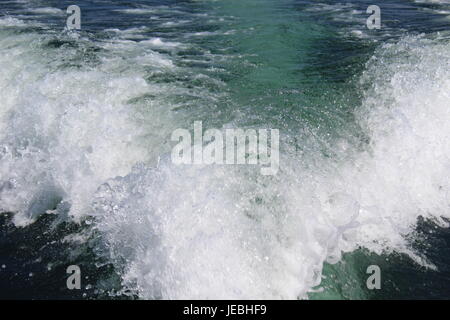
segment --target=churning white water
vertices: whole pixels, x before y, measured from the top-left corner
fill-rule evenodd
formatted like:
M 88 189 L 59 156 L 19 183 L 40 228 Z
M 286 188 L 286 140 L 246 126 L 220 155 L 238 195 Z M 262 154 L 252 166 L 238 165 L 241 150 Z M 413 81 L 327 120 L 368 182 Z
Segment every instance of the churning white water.
M 362 77 L 362 85 L 370 85 L 357 116 L 371 143 L 362 151 L 358 151 L 343 141 L 335 146 L 343 161 L 324 160 L 320 153 L 306 154 L 300 159 L 286 152 L 277 177 L 263 177 L 244 168 L 206 167 L 174 167 L 166 157 L 162 159 L 158 168 L 136 167 L 130 175 L 115 179 L 103 185 L 96 194 L 95 207 L 100 219 L 98 227 L 105 235 L 113 256 L 126 260 L 124 281 L 146 298 L 289 298 L 305 297 L 306 291 L 319 284 L 323 261 L 337 262 L 342 252 L 352 251 L 361 246 L 378 253 L 393 250 L 406 253 L 422 265 L 434 267 L 409 249 L 405 236 L 412 231 L 419 215 L 438 219 L 449 214 L 450 150 L 448 146 L 450 131 L 450 78 L 448 72 L 450 60 L 448 43 L 438 44 L 431 40 L 409 37 L 399 43 L 384 46 L 368 64 L 367 70 Z
M 188 113 L 173 112 L 183 104 L 176 97 L 187 95 L 201 98 L 199 109 L 215 103 L 220 95 L 210 90 L 184 87 L 180 84 L 147 81 L 148 74 L 166 73 L 185 74 L 187 67 L 177 65 L 171 56 L 154 48 L 166 46 L 166 50 L 181 50 L 189 45 L 155 39 L 141 42 L 120 39 L 96 42 L 69 35 L 60 36 L 64 46 L 48 49 L 50 36 L 31 31 L 18 33 L 8 28 L 0 31 L 0 211 L 16 212 L 15 223 L 21 225 L 32 223 L 36 216 L 56 207 L 55 214 L 67 214 L 77 221 L 88 216 L 95 217 L 94 228 L 100 232 L 108 258 L 121 267 L 123 284 L 143 298 L 192 299 L 304 298 L 310 289 L 320 284 L 323 262 L 338 262 L 342 252 L 350 252 L 361 246 L 378 253 L 388 249 L 406 253 L 423 265 L 434 267 L 409 249 L 405 236 L 414 229 L 418 215 L 433 218 L 450 217 L 450 50 L 448 39 L 406 38 L 399 42 L 380 46 L 360 79 L 364 98 L 355 115 L 369 143 L 357 147 L 343 140 L 332 146 L 337 158 L 324 157 L 313 136 L 298 132 L 309 153 L 296 153 L 288 144 L 290 132 L 282 138 L 280 168 L 277 176 L 262 176 L 256 168 L 242 166 L 174 166 L 170 160 L 170 135 L 175 128 L 191 126 L 195 119 Z M 12 18 L 0 18 L 0 25 L 18 28 L 39 28 Z

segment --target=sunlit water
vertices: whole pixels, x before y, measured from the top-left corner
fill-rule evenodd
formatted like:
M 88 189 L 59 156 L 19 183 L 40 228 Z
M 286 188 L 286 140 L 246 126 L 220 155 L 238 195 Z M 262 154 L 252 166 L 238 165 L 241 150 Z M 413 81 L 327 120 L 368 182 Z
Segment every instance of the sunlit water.
M 450 4 L 446 1 L 383 1 L 381 30 L 369 30 L 366 25 L 368 1 L 229 0 L 207 1 L 77 1 L 82 13 L 82 29 L 78 33 L 65 31 L 67 1 L 21 1 L 0 2 L 0 213 L 0 286 L 1 297 L 64 298 L 220 299 L 281 299 L 448 298 L 450 191 L 450 37 Z M 177 166 L 171 163 L 171 133 L 178 128 L 192 129 L 194 121 L 203 121 L 204 128 L 276 128 L 281 131 L 280 170 L 276 176 L 263 176 L 255 166 Z M 81 266 L 83 290 L 67 291 L 65 269 L 73 263 Z M 382 290 L 367 290 L 367 266 L 379 265 L 382 272 Z

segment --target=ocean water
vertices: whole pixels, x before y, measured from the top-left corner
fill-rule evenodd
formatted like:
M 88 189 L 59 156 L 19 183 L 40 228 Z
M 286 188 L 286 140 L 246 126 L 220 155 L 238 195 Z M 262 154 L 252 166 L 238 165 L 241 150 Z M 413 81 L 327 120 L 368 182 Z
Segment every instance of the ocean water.
M 39 299 L 450 299 L 450 2 L 445 0 L 327 1 L 280 0 L 200 0 L 100 1 L 0 0 L 0 298 Z M 178 128 L 192 129 L 194 121 L 203 121 L 203 128 L 275 128 L 280 130 L 280 166 L 277 175 L 264 176 L 252 165 L 173 165 L 171 133 Z M 74 3 L 81 8 L 81 31 L 66 30 L 66 8 Z M 67 290 L 67 266 L 79 265 L 82 277 L 82 290 Z M 381 29 L 368 29 L 366 8 L 374 3 L 381 7 Z M 381 290 L 367 289 L 367 268 L 373 264 L 381 268 Z

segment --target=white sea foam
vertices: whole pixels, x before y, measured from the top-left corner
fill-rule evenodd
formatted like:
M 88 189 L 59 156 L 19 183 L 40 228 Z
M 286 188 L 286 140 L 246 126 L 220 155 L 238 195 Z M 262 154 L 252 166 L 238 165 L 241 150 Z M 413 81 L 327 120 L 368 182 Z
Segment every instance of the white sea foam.
M 68 213 L 76 219 L 89 215 L 96 216 L 95 228 L 99 231 L 109 251 L 104 253 L 122 270 L 123 285 L 145 298 L 287 298 L 306 297 L 307 292 L 320 283 L 323 262 L 337 262 L 342 252 L 352 251 L 361 246 L 378 253 L 384 250 L 396 250 L 410 255 L 419 263 L 433 267 L 410 249 L 404 236 L 412 231 L 419 215 L 434 218 L 449 216 L 450 174 L 450 107 L 449 43 L 421 38 L 407 38 L 398 43 L 383 46 L 369 62 L 361 81 L 366 95 L 356 117 L 371 142 L 361 152 L 344 140 L 333 146 L 338 158 L 324 158 L 313 137 L 302 136 L 310 152 L 299 155 L 291 150 L 284 136 L 279 175 L 265 178 L 249 167 L 229 166 L 174 166 L 170 161 L 168 140 L 174 128 L 185 127 L 187 121 L 171 109 L 177 106 L 173 98 L 191 94 L 193 89 L 174 84 L 157 84 L 146 80 L 146 76 L 157 73 L 180 72 L 169 56 L 154 52 L 146 44 L 123 40 L 111 41 L 102 45 L 95 61 L 78 68 L 65 66 L 62 62 L 84 63 L 90 56 L 84 56 L 76 49 L 49 49 L 45 47 L 46 37 L 33 34 L 9 34 L 2 29 L 0 39 L 0 93 L 2 104 L 0 111 L 0 211 L 16 211 L 15 222 L 21 225 L 31 222 L 39 214 L 58 206 L 56 213 Z M 212 93 L 199 88 L 195 95 L 204 98 Z M 72 40 L 85 49 L 82 39 Z
M 135 42 L 112 42 L 104 44 L 106 54 L 100 55 L 96 68 L 61 68 L 57 62 L 84 59 L 77 49 L 50 50 L 42 46 L 46 38 L 35 34 L 21 34 L 0 37 L 2 75 L 0 82 L 2 97 L 2 107 L 0 113 L 1 162 L 0 167 L 0 211 L 13 211 L 18 213 L 15 217 L 16 223 L 22 225 L 33 221 L 36 215 L 53 208 L 61 201 L 62 212 L 70 205 L 70 214 L 77 219 L 89 212 L 90 199 L 99 185 L 109 178 L 129 173 L 132 165 L 138 162 L 155 160 L 157 155 L 150 152 L 161 149 L 161 143 L 174 129 L 176 122 L 170 113 L 171 105 L 161 101 L 165 96 L 160 91 L 170 94 L 172 89 L 161 85 L 149 85 L 144 78 L 143 67 L 156 73 L 175 68 L 170 58 L 144 48 Z M 147 95 L 158 95 L 151 104 L 133 103 L 128 102 Z M 147 115 L 153 121 L 147 121 L 148 126 L 138 124 L 146 118 L 141 108 L 148 108 Z M 155 140 L 139 143 L 140 138 L 151 133 Z M 165 120 L 173 125 L 161 125 Z M 155 134 L 152 125 L 159 128 Z
M 149 45 L 153 47 L 165 48 L 169 48 L 185 47 L 185 45 L 183 45 L 180 43 L 176 42 L 164 41 L 160 38 L 152 38 L 152 39 L 140 41 L 140 44 L 144 44 Z
M 133 289 L 143 298 L 237 298 L 303 298 L 311 288 L 319 284 L 323 262 L 338 262 L 342 253 L 352 251 L 362 246 L 376 253 L 394 250 L 407 254 L 418 263 L 431 268 L 436 268 L 411 250 L 405 238 L 413 229 L 419 215 L 444 223 L 440 216 L 449 217 L 450 193 L 450 149 L 448 143 L 450 136 L 450 113 L 449 43 L 438 44 L 431 40 L 410 38 L 399 43 L 383 46 L 369 63 L 361 82 L 371 86 L 357 115 L 370 140 L 370 144 L 364 152 L 354 150 L 348 143 L 342 142 L 335 147 L 345 161 L 323 159 L 320 152 L 314 152 L 299 159 L 285 152 L 280 175 L 270 178 L 260 177 L 245 168 L 203 167 L 175 167 L 164 157 L 157 168 L 136 167 L 132 173 L 104 184 L 96 193 L 95 210 L 99 221 L 97 226 L 111 247 L 111 258 L 125 259 L 123 284 Z
M 43 7 L 41 8 L 37 8 L 29 9 L 28 11 L 39 14 L 53 14 L 60 15 L 65 14 L 63 10 L 57 8 L 49 7 Z
M 125 13 L 132 14 L 152 14 L 156 12 L 156 10 L 151 8 L 136 8 L 132 9 L 124 9 L 117 10 L 115 11 Z
M 1 17 L 0 20 L 0 26 L 24 26 L 26 25 L 25 22 L 19 19 L 12 17 L 7 16 L 5 17 Z

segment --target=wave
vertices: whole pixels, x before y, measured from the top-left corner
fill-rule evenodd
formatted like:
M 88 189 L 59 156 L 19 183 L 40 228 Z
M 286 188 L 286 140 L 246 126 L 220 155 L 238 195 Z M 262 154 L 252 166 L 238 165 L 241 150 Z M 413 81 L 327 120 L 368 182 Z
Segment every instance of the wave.
M 189 299 L 205 298 L 222 299 L 279 298 L 286 299 L 305 298 L 310 289 L 320 284 L 323 262 L 338 262 L 342 253 L 364 247 L 378 254 L 395 251 L 407 254 L 418 263 L 429 268 L 436 267 L 411 250 L 406 237 L 413 231 L 419 216 L 433 219 L 442 225 L 447 223 L 442 217 L 449 218 L 450 156 L 447 144 L 450 133 L 449 94 L 450 79 L 447 70 L 450 62 L 449 43 L 412 36 L 397 43 L 382 46 L 368 63 L 360 82 L 366 96 L 356 114 L 370 141 L 361 151 L 342 141 L 334 147 L 339 160 L 325 159 L 320 152 L 304 155 L 301 159 L 285 151 L 278 178 L 263 178 L 246 168 L 202 167 L 175 167 L 164 157 L 157 168 L 136 167 L 129 175 L 109 181 L 98 190 L 94 201 L 98 227 L 111 249 L 111 258 L 124 261 L 123 284 L 144 298 Z
M 33 222 L 37 215 L 47 212 L 67 215 L 76 220 L 94 216 L 93 229 L 98 230 L 105 245 L 104 255 L 119 267 L 124 288 L 144 298 L 187 299 L 287 299 L 306 298 L 308 293 L 321 282 L 323 264 L 339 262 L 342 253 L 364 247 L 375 253 L 394 251 L 408 254 L 419 263 L 430 268 L 435 267 L 410 249 L 406 237 L 413 229 L 419 216 L 431 218 L 442 224 L 449 218 L 450 175 L 450 108 L 449 41 L 445 38 L 407 37 L 398 42 L 380 46 L 361 77 L 360 89 L 365 97 L 355 114 L 367 140 L 361 147 L 340 139 L 332 146 L 334 157 L 325 157 L 314 136 L 298 132 L 308 152 L 296 153 L 287 132 L 282 139 L 280 173 L 273 177 L 262 176 L 252 168 L 236 166 L 175 166 L 170 162 L 168 138 L 175 128 L 184 127 L 200 113 L 175 113 L 181 96 L 194 96 L 207 115 L 207 104 L 215 104 L 219 94 L 204 87 L 189 87 L 180 82 L 153 81 L 149 75 L 167 74 L 184 76 L 190 72 L 167 55 L 140 43 L 122 39 L 95 42 L 79 37 L 46 35 L 2 30 L 0 34 L 1 99 L 0 128 L 0 211 L 15 212 L 15 224 L 22 225 Z M 8 21 L 17 27 L 22 23 Z

